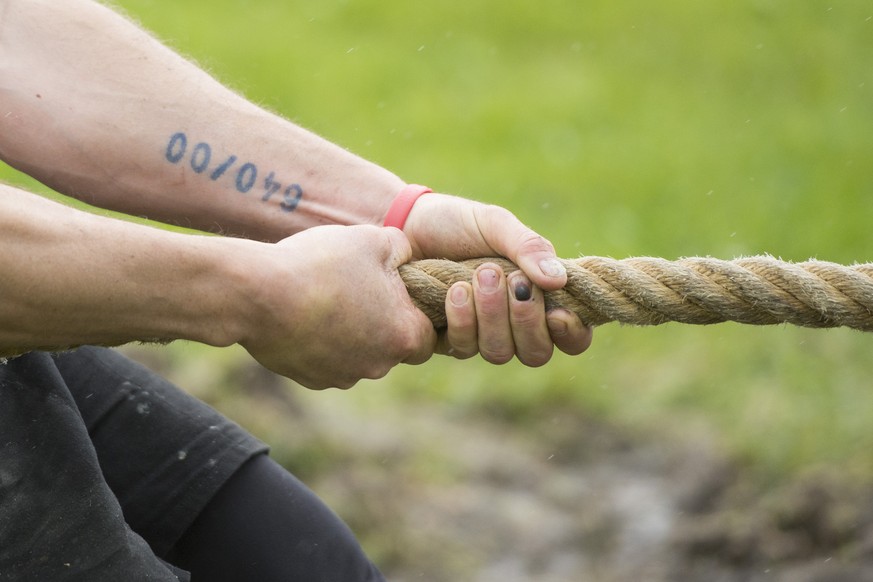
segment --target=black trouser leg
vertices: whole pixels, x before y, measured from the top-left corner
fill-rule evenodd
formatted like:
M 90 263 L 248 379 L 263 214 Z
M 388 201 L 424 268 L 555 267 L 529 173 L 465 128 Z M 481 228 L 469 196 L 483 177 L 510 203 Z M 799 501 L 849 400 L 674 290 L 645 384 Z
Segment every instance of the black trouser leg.
M 171 562 L 191 572 L 193 582 L 246 582 L 254 580 L 261 582 L 369 582 L 384 581 L 383 577 L 364 554 L 349 528 L 310 490 L 265 454 L 248 461 L 222 488 L 179 541 L 168 557 Z
M 104 582 L 133 581 L 176 581 L 177 577 L 157 559 L 145 541 L 127 527 L 118 502 L 102 476 L 95 451 L 76 405 L 60 373 L 46 354 L 35 353 L 23 356 L 0 366 L 0 581 Z

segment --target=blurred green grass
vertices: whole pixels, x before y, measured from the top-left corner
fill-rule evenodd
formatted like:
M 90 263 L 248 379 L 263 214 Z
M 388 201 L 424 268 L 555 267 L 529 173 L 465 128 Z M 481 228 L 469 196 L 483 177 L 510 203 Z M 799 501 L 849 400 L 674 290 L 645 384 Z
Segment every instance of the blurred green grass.
M 210 0 L 122 0 L 115 2 L 146 27 L 247 96 L 412 181 L 508 207 L 555 243 L 560 256 L 733 256 L 766 253 L 797 261 L 812 257 L 846 263 L 873 261 L 870 221 L 873 210 L 873 8 L 864 0 L 790 2 L 786 0 L 570 2 L 485 1 L 412 3 L 395 0 Z M 632 426 L 657 429 L 688 439 L 711 433 L 734 455 L 776 477 L 823 464 L 873 477 L 873 401 L 871 395 L 873 337 L 843 330 L 826 331 L 738 326 L 627 328 L 611 325 L 598 330 L 590 353 L 578 358 L 559 356 L 541 370 L 437 358 L 420 367 L 395 369 L 384 381 L 363 383 L 346 396 L 365 407 L 386 399 L 414 399 L 501 412 L 518 422 L 556 406 L 570 407 Z M 33 185 L 7 168 L 0 168 L 0 179 Z

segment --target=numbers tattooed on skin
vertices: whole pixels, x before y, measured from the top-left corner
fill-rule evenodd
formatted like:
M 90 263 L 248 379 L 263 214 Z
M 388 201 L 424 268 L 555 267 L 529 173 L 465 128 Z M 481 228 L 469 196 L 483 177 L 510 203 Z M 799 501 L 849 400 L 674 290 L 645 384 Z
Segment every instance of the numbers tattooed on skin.
M 238 163 L 237 155 L 221 156 L 214 156 L 212 148 L 207 142 L 199 142 L 190 147 L 188 137 L 184 132 L 177 132 L 170 137 L 165 152 L 165 159 L 172 164 L 179 164 L 186 162 L 196 174 L 205 175 L 213 182 L 225 177 L 240 194 L 248 194 L 259 184 L 260 200 L 267 203 L 277 194 L 281 196 L 279 207 L 286 212 L 294 212 L 303 196 L 303 188 L 297 183 L 286 186 L 277 180 L 275 172 L 271 171 L 259 181 L 259 168 L 253 162 Z

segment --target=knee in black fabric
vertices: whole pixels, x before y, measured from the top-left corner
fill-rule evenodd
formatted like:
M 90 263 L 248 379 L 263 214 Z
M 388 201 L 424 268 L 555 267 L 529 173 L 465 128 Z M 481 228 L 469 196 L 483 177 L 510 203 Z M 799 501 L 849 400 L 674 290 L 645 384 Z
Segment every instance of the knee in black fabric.
M 266 455 L 259 455 L 248 462 L 231 478 L 206 507 L 170 553 L 169 560 L 191 572 L 193 582 L 221 582 L 257 580 L 261 582 L 319 582 L 374 582 L 385 580 L 366 556 L 349 528 L 309 489 Z

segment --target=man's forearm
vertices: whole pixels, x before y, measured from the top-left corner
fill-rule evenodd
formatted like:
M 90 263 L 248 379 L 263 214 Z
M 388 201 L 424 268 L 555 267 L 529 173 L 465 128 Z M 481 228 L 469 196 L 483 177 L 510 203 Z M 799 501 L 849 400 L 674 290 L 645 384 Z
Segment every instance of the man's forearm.
M 0 0 L 0 157 L 52 187 L 96 205 L 169 222 L 267 240 L 276 240 L 314 225 L 378 223 L 403 182 L 394 175 L 246 101 L 112 11 L 89 0 Z
M 82 212 L 7 186 L 0 185 L 0 320 L 0 356 L 40 348 L 59 348 L 87 343 L 115 345 L 134 340 L 192 339 L 218 345 L 230 344 L 240 336 L 235 309 L 245 304 L 244 297 L 234 297 L 243 287 L 244 276 L 236 276 L 230 254 L 243 245 L 262 244 L 218 237 L 183 235 Z

